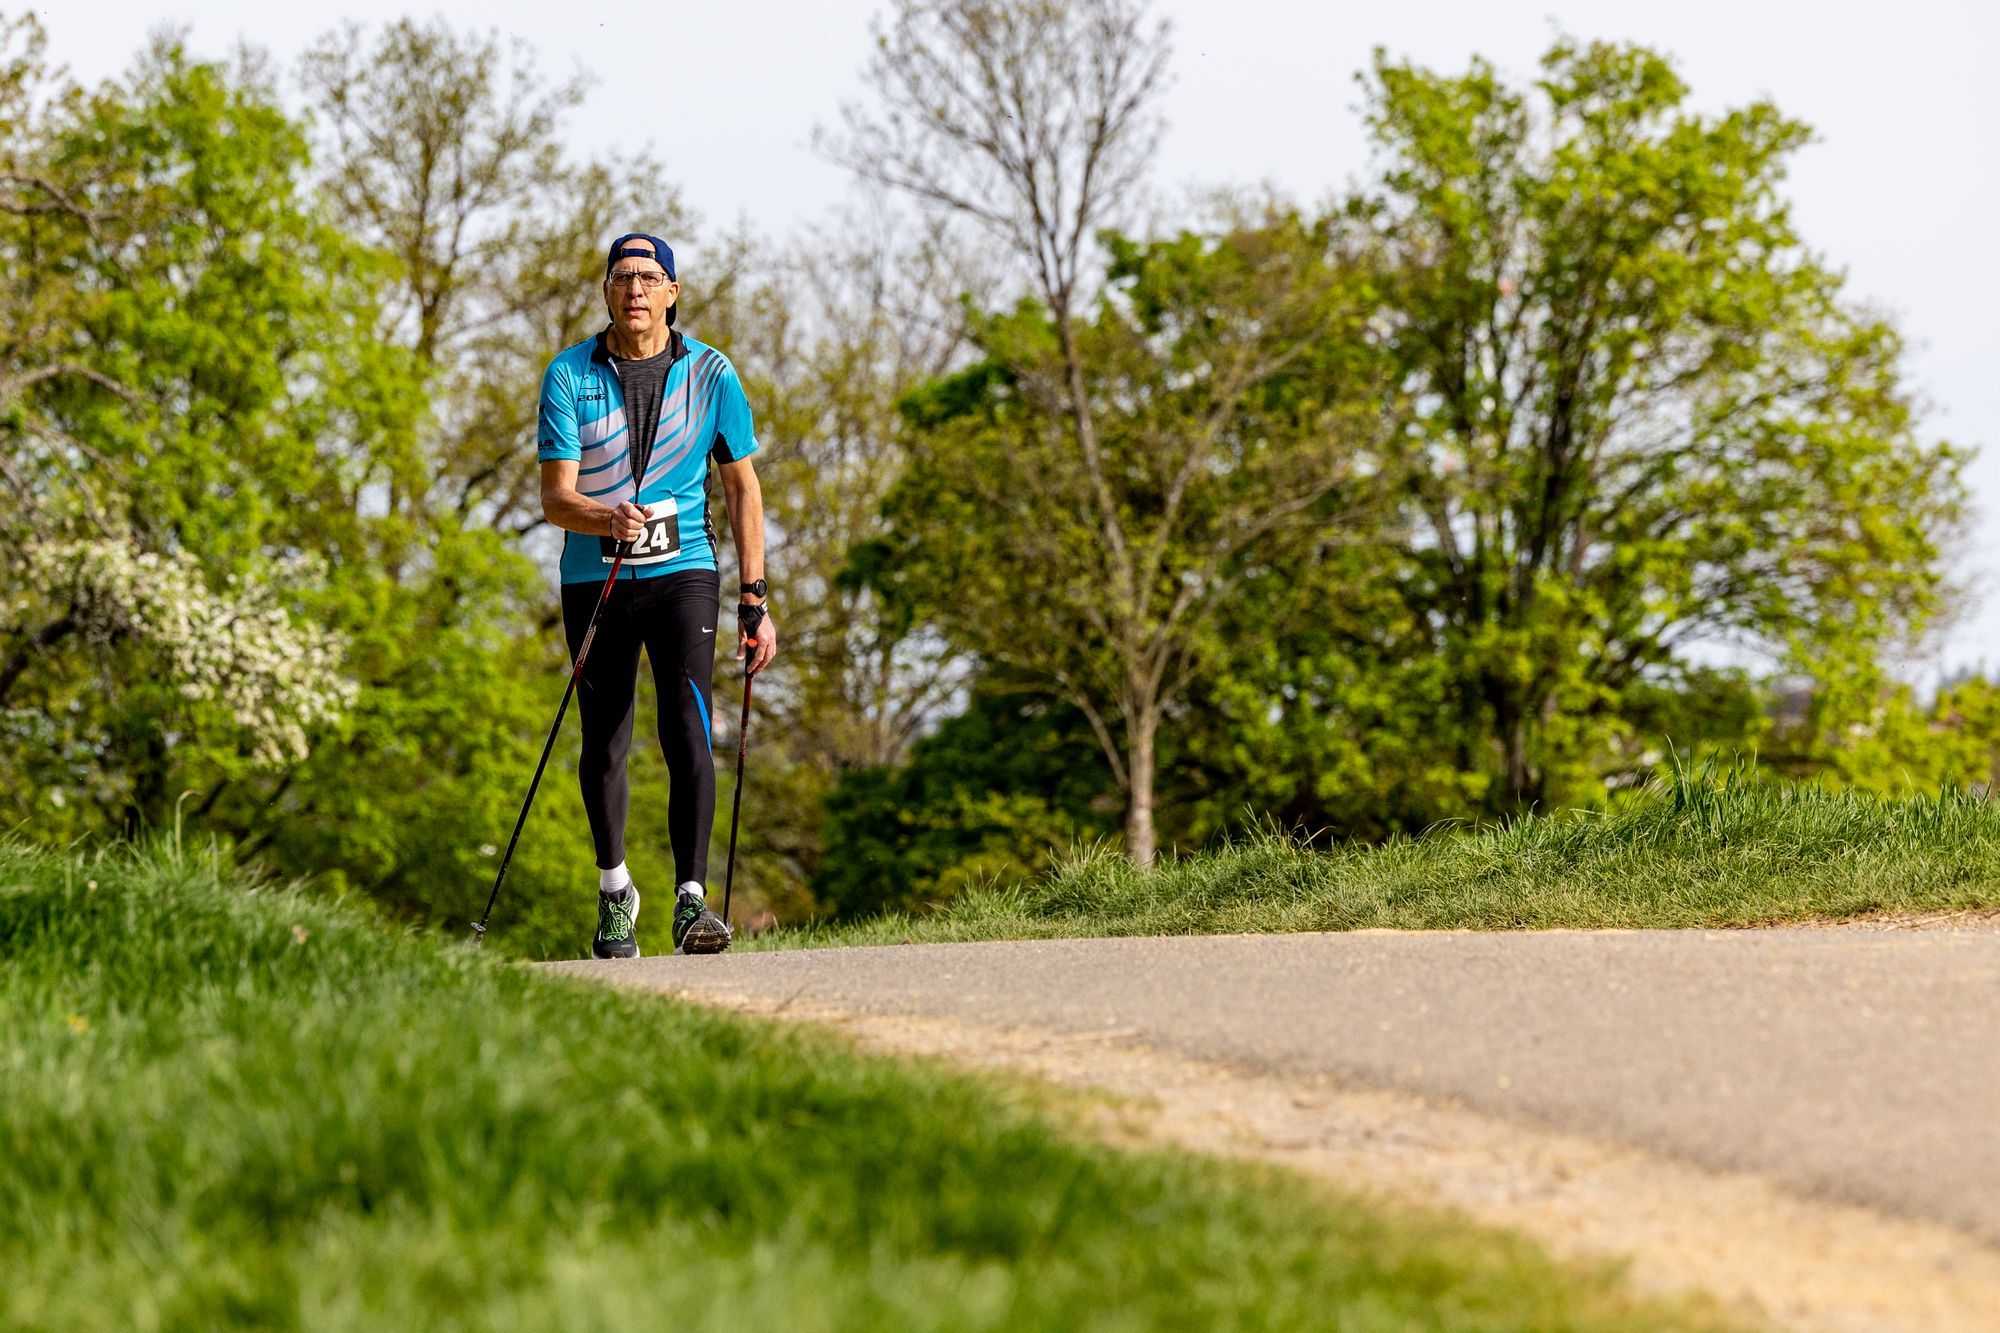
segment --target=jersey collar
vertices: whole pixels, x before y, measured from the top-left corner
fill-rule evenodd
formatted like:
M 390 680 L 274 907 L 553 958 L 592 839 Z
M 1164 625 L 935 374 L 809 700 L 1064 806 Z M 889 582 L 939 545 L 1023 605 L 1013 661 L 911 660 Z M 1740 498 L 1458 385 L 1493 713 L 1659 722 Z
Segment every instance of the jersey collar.
M 612 325 L 608 324 L 595 338 L 590 359 L 595 364 L 610 366 L 612 359 L 608 349 L 608 335 Z M 686 356 L 685 340 L 677 329 L 669 329 L 669 366 Z

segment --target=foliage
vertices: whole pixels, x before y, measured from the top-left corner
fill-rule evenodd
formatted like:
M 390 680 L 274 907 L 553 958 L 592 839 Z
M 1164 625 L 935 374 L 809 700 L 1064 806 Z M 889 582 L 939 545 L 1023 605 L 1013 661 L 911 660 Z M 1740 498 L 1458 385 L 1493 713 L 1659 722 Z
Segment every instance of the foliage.
M 1450 720 L 1453 682 L 1447 664 L 1429 651 L 1429 627 L 1402 596 L 1395 565 L 1379 541 L 1357 543 L 1346 525 L 1329 525 L 1311 536 L 1299 558 L 1256 572 L 1220 609 L 1216 638 L 1226 647 L 1192 683 L 1175 731 L 1182 754 L 1163 765 L 1162 809 L 1175 842 L 1183 848 L 1206 847 L 1233 830 L 1278 827 L 1308 838 L 1379 840 L 1394 832 L 1413 833 L 1480 808 L 1487 777 L 1460 767 Z
M 1881 794 L 1961 788 L 2000 791 L 2000 686 L 1976 675 L 1941 688 L 1926 708 L 1907 685 L 1884 689 L 1864 715 L 1841 719 L 1837 729 L 1808 738 L 1808 745 L 1833 781 Z M 1828 725 L 1828 710 L 1815 707 L 1812 722 L 1822 729 Z
M 17 490 L 4 652 L 7 712 L 0 757 L 10 814 L 52 838 L 170 820 L 177 808 L 288 871 L 323 871 L 417 917 L 463 921 L 493 862 L 481 853 L 511 822 L 555 694 L 531 668 L 560 661 L 560 647 L 536 637 L 547 596 L 529 563 L 486 525 L 398 500 L 425 495 L 429 470 L 418 440 L 427 418 L 421 361 L 380 337 L 395 266 L 330 224 L 309 189 L 306 140 L 257 69 L 196 62 L 171 45 L 156 47 L 123 82 L 39 97 L 46 114 L 19 130 L 15 150 L 35 168 L 0 229 L 49 290 L 37 297 L 69 325 L 58 352 L 27 345 L 8 405 L 13 458 L 27 484 Z M 191 684 L 243 709 L 291 700 L 273 716 L 226 718 L 182 688 Z M 514 892 L 562 887 L 563 874 L 529 855 Z M 544 846 L 552 861 L 579 864 L 580 820 Z M 314 700 L 340 699 L 340 723 Z
M 884 588 L 955 643 L 1067 702 L 1088 720 L 1109 773 L 1126 797 L 1128 837 L 1135 806 L 1151 814 L 1161 726 L 1198 678 L 1232 650 L 1218 631 L 1244 586 L 1265 570 L 1294 575 L 1328 539 L 1365 541 L 1384 504 L 1379 445 L 1371 424 L 1380 360 L 1361 327 L 1372 300 L 1371 273 L 1314 223 L 1284 215 L 1212 236 L 1185 235 L 1149 244 L 1115 240 L 1114 290 L 1072 338 L 1090 388 L 1091 425 L 1105 464 L 1094 463 L 1065 423 L 1037 405 L 1064 376 L 1059 329 L 1033 304 L 986 322 L 977 334 L 988 361 L 911 396 L 911 465 L 886 502 L 892 536 L 866 558 Z
M 1642 48 L 1559 41 L 1531 90 L 1507 87 L 1484 61 L 1452 77 L 1377 58 L 1367 114 L 1384 170 L 1359 214 L 1381 234 L 1400 274 L 1382 310 L 1404 379 L 1414 529 L 1404 554 L 1414 612 L 1440 627 L 1430 650 L 1448 661 L 1458 769 L 1490 775 L 1486 808 L 1498 812 L 1598 799 L 1606 762 L 1631 736 L 1626 699 L 1640 682 L 1668 680 L 1684 669 L 1686 647 L 1703 639 L 1763 650 L 1813 675 L 1846 675 L 1922 625 L 1938 602 L 1942 542 L 1962 513 L 1961 453 L 1919 438 L 1900 374 L 1902 342 L 1891 325 L 1844 300 L 1841 276 L 1803 249 L 1780 189 L 1787 160 L 1809 133 L 1765 102 L 1709 117 L 1687 109 L 1688 90 L 1665 59 Z
M 146 656 L 186 702 L 213 705 L 242 737 L 252 763 L 265 768 L 303 761 L 309 753 L 308 732 L 336 724 L 357 695 L 355 683 L 340 674 L 341 641 L 314 625 L 296 623 L 265 584 L 235 575 L 222 595 L 209 590 L 194 555 L 184 549 L 167 558 L 117 539 L 29 545 L 23 563 L 24 587 L 62 609 L 84 641 L 103 646 L 128 637 L 142 642 Z M 30 619 L 17 610 L 9 619 L 16 625 Z
M 1048 439 L 1068 438 L 1090 488 L 1075 531 L 1107 549 L 1108 608 L 1120 629 L 1107 645 L 1126 659 L 1115 695 L 1048 678 L 1093 720 L 1109 764 L 1127 793 L 1126 850 L 1143 865 L 1155 856 L 1153 786 L 1156 732 L 1168 699 L 1162 694 L 1160 664 L 1139 659 L 1177 656 L 1171 643 L 1155 652 L 1159 626 L 1148 612 L 1159 570 L 1144 549 L 1132 559 L 1114 489 L 1119 463 L 1105 455 L 1075 320 L 1089 303 L 1097 234 L 1131 215 L 1161 129 L 1154 107 L 1166 78 L 1167 28 L 1149 21 L 1144 0 L 1041 0 L 1025 5 L 976 0 L 898 0 L 867 73 L 875 105 L 846 107 L 847 137 L 821 136 L 821 144 L 865 179 L 900 192 L 999 241 L 1013 274 L 1040 303 L 1052 338 L 1029 362 L 1005 366 Z M 1108 720 L 1124 721 L 1129 732 L 1122 745 L 1110 735 Z
M 710 243 L 685 297 L 693 329 L 733 353 L 757 406 L 783 663 L 759 684 L 737 899 L 758 920 L 924 908 L 1040 871 L 1051 847 L 1102 835 L 1118 802 L 1129 854 L 1203 846 L 1247 827 L 1376 840 L 1462 817 L 1605 805 L 1679 755 L 1756 751 L 1783 774 L 1884 791 L 1993 781 L 1991 687 L 1963 681 L 1933 706 L 1889 682 L 1882 663 L 1947 601 L 1942 554 L 1964 516 L 1963 453 L 1920 432 L 1892 324 L 1850 303 L 1837 272 L 1797 241 L 1781 186 L 1806 129 L 1766 104 L 1698 115 L 1670 64 L 1642 48 L 1558 41 L 1532 86 L 1378 60 L 1366 83 L 1381 173 L 1323 214 L 1225 197 L 1190 231 L 1119 235 L 1145 184 L 1168 38 L 1137 0 L 898 0 L 833 155 L 924 211 L 913 221 L 880 205 L 801 238 Z M 580 161 L 559 146 L 582 85 L 546 78 L 523 47 L 433 22 L 331 32 L 299 67 L 303 123 L 257 58 L 209 63 L 158 40 L 117 81 L 82 89 L 47 68 L 39 27 L 21 18 L 0 39 L 0 651 L 0 812 L 51 841 L 187 817 L 281 870 L 364 892 L 405 919 L 459 924 L 476 914 L 533 768 L 564 671 L 527 428 L 546 357 L 596 327 L 603 240 L 632 226 L 684 237 L 692 223 L 660 164 Z M 515 864 L 497 938 L 530 955 L 574 953 L 587 927 L 588 851 L 563 740 Z M 658 757 L 638 747 L 631 860 L 646 884 L 668 877 Z M 739 678 L 723 666 L 716 709 L 724 807 Z
M 914 745 L 907 763 L 851 769 L 826 799 L 828 855 L 812 885 L 815 900 L 832 918 L 851 919 L 883 912 L 914 912 L 948 902 L 970 887 L 1017 881 L 1039 873 L 1076 842 L 1109 836 L 1114 828 L 1105 811 L 1116 806 L 1117 794 L 1104 775 L 1086 722 L 1076 710 L 1036 694 L 1010 690 L 991 677 L 974 690 L 966 710 Z
M 1184 1155 L 1123 1152 L 1074 1133 L 1067 1111 L 940 1072 L 858 1055 L 838 1041 L 728 1018 L 656 996 L 617 992 L 382 930 L 353 905 L 240 876 L 204 852 L 172 842 L 82 855 L 0 850 L 0 1144 L 0 1325 L 30 1328 L 651 1328 L 1116 1329 L 1138 1326 L 1293 1327 L 1329 1322 L 1406 1326 L 1447 1318 L 1463 1330 L 1706 1327 L 1687 1307 L 1634 1300 L 1606 1273 L 1560 1267 L 1519 1239 L 1327 1192 L 1291 1176 Z
M 296 763 L 350 699 L 330 652 L 339 631 L 314 603 L 343 570 L 369 557 L 373 534 L 355 504 L 370 475 L 409 468 L 402 422 L 422 408 L 409 368 L 373 343 L 372 257 L 320 220 L 299 187 L 305 145 L 253 68 L 233 72 L 157 46 L 123 83 L 92 91 L 55 87 L 27 100 L 41 110 L 13 124 L 17 192 L 0 212 L 0 239 L 42 290 L 11 295 L 48 311 L 57 334 L 15 344 L 12 389 L 4 404 L 17 486 L 8 503 L 6 698 L 20 743 L 0 757 L 14 809 L 77 831 L 98 822 L 159 821 L 180 790 L 242 778 L 265 783 L 278 760 Z M 200 695 L 226 703 L 231 726 L 198 725 Z

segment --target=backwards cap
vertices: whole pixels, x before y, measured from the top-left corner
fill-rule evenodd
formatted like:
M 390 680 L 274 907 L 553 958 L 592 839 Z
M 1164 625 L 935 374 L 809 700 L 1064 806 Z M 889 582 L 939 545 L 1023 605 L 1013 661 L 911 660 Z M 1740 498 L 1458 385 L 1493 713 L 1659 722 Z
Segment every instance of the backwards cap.
M 645 233 L 629 233 L 619 237 L 611 243 L 606 263 L 606 273 L 607 279 L 619 259 L 626 257 L 653 259 L 663 267 L 669 280 L 677 281 L 672 249 L 661 238 Z M 651 249 L 627 245 L 635 240 L 650 243 Z

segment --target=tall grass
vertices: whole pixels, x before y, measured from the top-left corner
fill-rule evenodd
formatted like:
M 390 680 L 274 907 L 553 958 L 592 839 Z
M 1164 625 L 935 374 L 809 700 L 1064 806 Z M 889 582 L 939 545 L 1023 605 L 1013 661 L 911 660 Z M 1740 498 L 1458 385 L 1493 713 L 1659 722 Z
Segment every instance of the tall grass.
M 1709 765 L 1683 772 L 1600 813 L 1576 813 L 1475 830 L 1446 829 L 1376 847 L 1316 850 L 1285 836 L 1262 832 L 1210 853 L 1168 859 L 1151 873 L 1138 870 L 1109 845 L 1081 849 L 1036 883 L 968 893 L 935 914 L 777 932 L 744 943 L 748 947 L 1045 937 L 1332 930 L 1756 926 L 1888 912 L 2000 908 L 2000 800 L 1955 793 L 1884 798 L 1860 792 L 1760 782 L 1746 767 Z
M 1523 1242 L 1433 1219 L 1384 1214 L 1286 1177 L 1179 1156 L 1122 1154 L 1075 1138 L 1022 1096 L 659 999 L 569 982 L 381 927 L 360 912 L 291 888 L 244 880 L 215 858 L 171 845 L 82 857 L 0 846 L 0 1327 L 43 1329 L 343 1328 L 616 1329 L 1656 1328 L 1694 1326 L 1687 1312 L 1630 1303 L 1607 1276 L 1556 1268 Z

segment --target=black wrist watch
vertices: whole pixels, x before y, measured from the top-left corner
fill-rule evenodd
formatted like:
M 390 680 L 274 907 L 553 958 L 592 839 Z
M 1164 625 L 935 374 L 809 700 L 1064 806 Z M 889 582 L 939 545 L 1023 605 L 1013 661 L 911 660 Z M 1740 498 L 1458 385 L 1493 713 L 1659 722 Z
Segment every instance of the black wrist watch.
M 745 581 L 740 584 L 740 595 L 754 595 L 761 598 L 768 596 L 766 579 L 760 578 L 753 581 Z

